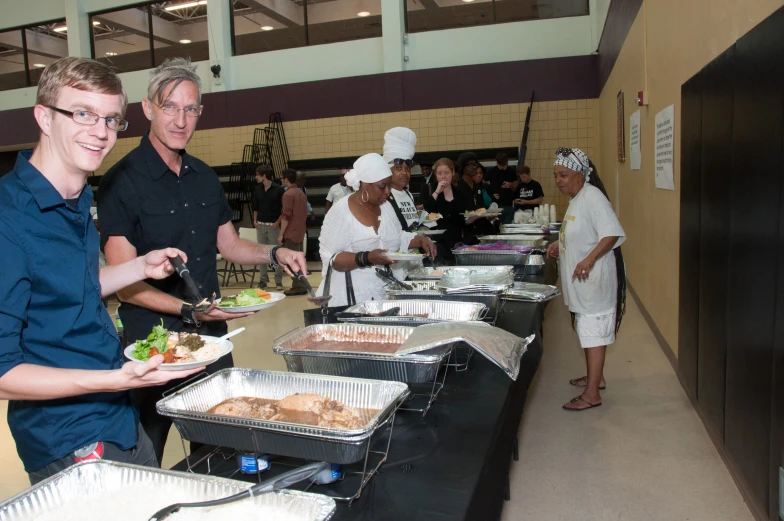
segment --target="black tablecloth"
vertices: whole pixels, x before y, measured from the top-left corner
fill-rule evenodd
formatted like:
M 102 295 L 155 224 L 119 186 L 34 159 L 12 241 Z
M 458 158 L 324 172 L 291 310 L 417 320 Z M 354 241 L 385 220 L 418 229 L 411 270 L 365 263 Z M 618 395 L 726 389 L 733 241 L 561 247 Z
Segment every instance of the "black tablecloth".
M 508 301 L 496 324 L 520 336 L 538 334 L 523 358 L 518 379 L 513 382 L 501 369 L 476 353 L 466 371 L 458 373 L 450 369 L 444 388 L 425 418 L 419 413 L 399 411 L 396 418 L 388 460 L 366 486 L 361 497 L 351 504 L 339 503 L 334 520 L 491 520 L 499 518 L 508 489 L 508 474 L 527 391 L 540 363 L 543 351 L 541 333 L 544 305 Z M 214 475 L 229 475 L 237 468 L 234 460 L 218 461 L 212 460 L 211 470 Z M 528 277 L 529 281 L 544 282 L 553 276 L 551 270 L 538 277 Z M 194 453 L 194 460 L 207 452 L 207 447 Z M 182 461 L 175 469 L 184 470 L 186 465 Z M 195 470 L 206 473 L 206 464 Z M 256 476 L 245 476 L 248 481 L 254 481 Z M 316 486 L 311 490 L 318 493 L 322 487 Z

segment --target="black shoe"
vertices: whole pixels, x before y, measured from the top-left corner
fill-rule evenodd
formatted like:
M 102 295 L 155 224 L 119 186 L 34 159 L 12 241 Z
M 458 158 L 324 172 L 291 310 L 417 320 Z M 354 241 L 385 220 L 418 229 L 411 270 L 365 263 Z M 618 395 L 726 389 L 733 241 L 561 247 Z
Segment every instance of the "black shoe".
M 308 293 L 307 290 L 303 289 L 299 290 L 295 289 L 289 289 L 282 292 L 287 296 L 296 296 L 305 295 Z
M 263 290 L 267 290 L 269 286 L 260 284 L 258 286 L 258 289 Z

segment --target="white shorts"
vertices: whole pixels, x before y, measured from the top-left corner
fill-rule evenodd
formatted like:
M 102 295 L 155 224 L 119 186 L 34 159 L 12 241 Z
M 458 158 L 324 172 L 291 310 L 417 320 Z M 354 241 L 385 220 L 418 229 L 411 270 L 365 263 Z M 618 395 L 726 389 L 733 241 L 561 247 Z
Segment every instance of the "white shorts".
M 613 344 L 615 340 L 615 322 L 616 312 L 614 310 L 608 313 L 590 314 L 575 313 L 575 328 L 582 348 L 589 348 Z

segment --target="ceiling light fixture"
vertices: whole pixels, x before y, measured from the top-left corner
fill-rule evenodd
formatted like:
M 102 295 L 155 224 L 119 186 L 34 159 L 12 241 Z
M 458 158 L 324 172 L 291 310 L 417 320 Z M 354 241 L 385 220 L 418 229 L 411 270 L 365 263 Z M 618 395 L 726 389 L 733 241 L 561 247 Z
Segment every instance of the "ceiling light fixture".
M 93 21 L 92 24 L 93 26 L 97 26 L 101 24 L 100 23 L 99 21 Z
M 179 39 L 179 43 L 184 44 L 190 44 L 192 41 L 188 39 L 181 39 L 180 41 Z
M 474 1 L 475 0 L 461 0 L 466 3 L 470 3 Z
M 106 56 L 116 56 L 117 54 L 116 52 L 112 52 L 110 51 L 105 53 Z
M 370 15 L 370 12 L 366 11 L 363 11 L 356 14 L 360 17 L 366 17 Z
M 36 63 L 32 65 L 34 65 L 34 67 L 41 68 L 45 68 L 46 66 L 45 64 L 37 63 Z
M 261 26 L 260 29 L 264 31 L 270 31 L 274 29 L 272 26 L 267 25 L 265 26 Z
M 186 8 L 195 7 L 200 5 L 204 5 L 207 3 L 206 0 L 196 1 L 188 2 L 181 4 L 170 6 L 164 8 L 165 11 L 173 11 Z
M 54 29 L 54 32 L 63 32 L 67 31 L 67 26 L 62 26 Z

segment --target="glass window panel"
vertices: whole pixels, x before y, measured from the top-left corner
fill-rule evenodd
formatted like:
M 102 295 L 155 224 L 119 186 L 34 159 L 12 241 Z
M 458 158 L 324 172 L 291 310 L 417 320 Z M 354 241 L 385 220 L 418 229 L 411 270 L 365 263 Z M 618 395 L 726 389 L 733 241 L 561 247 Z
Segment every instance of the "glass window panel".
M 25 72 L 23 51 L 22 34 L 21 30 L 8 31 L 0 32 L 0 90 L 7 90 L 25 87 L 27 86 L 27 77 Z
M 496 19 L 497 23 L 578 16 L 588 15 L 588 0 L 496 0 Z
M 119 73 L 149 69 L 153 66 L 149 40 L 149 33 L 148 6 L 140 6 L 106 13 L 91 15 L 94 46 L 94 59 L 109 64 Z
M 310 45 L 348 41 L 382 36 L 381 15 L 381 0 L 307 0 L 308 30 L 308 41 Z
M 304 5 L 301 0 L 266 0 L 262 1 L 252 0 L 234 1 L 233 7 L 234 55 L 241 55 L 306 46 L 306 42 Z
M 411 33 L 473 26 L 493 24 L 493 0 L 473 0 L 468 2 L 464 0 L 407 0 L 407 31 Z
M 153 32 L 155 51 L 155 66 L 160 65 L 165 59 L 173 57 L 186 57 L 193 61 L 209 61 L 209 46 L 207 16 L 207 3 L 195 2 L 185 2 L 181 1 L 165 2 L 152 5 L 153 15 Z M 172 8 L 182 5 L 189 6 L 178 9 Z
M 56 60 L 69 55 L 67 29 L 64 21 L 58 21 L 25 29 L 27 47 L 28 65 L 30 69 L 31 85 L 37 85 L 44 68 Z

